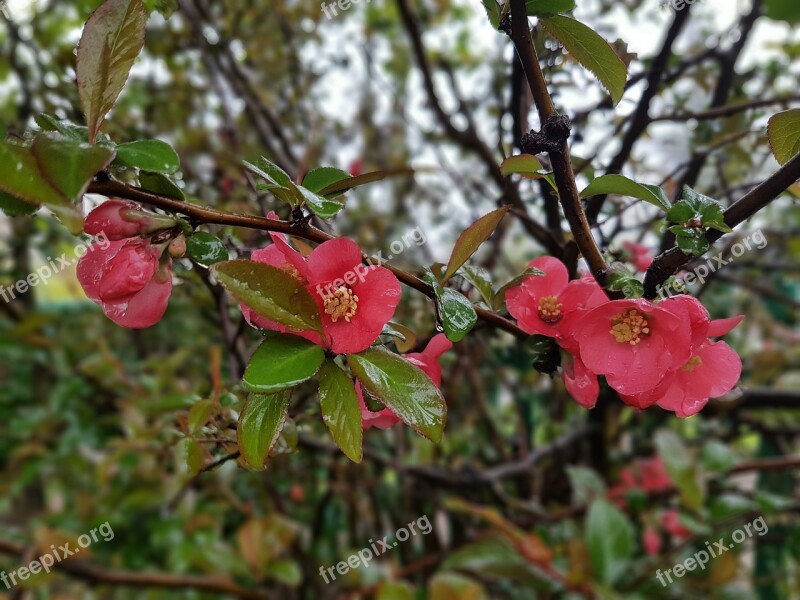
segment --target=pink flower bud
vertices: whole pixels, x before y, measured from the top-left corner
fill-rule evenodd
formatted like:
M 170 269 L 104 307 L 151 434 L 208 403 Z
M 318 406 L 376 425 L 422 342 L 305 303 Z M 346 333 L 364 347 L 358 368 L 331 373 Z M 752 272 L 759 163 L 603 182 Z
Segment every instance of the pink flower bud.
M 177 237 L 169 244 L 168 249 L 169 255 L 173 258 L 177 259 L 185 256 L 187 251 L 187 245 L 185 236 L 182 234 Z
M 91 235 L 99 235 L 103 234 L 110 240 L 114 241 L 138 236 L 173 227 L 176 222 L 173 218 L 145 211 L 142 206 L 136 203 L 117 199 L 110 199 L 91 211 L 84 221 L 84 231 Z

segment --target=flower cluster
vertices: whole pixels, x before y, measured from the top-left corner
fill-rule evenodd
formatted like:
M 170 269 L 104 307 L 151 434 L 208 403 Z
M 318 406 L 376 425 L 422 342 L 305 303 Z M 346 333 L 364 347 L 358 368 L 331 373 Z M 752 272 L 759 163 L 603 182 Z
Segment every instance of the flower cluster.
M 88 298 L 100 305 L 106 316 L 119 325 L 130 328 L 144 328 L 152 326 L 164 316 L 172 288 L 172 260 L 167 249 L 175 235 L 162 235 L 176 227 L 176 221 L 169 217 L 146 211 L 139 204 L 111 198 L 92 211 L 85 220 L 84 231 L 91 235 L 102 235 L 110 241 L 101 245 L 96 242 L 77 264 L 77 277 Z
M 521 328 L 529 333 L 552 337 L 564 351 L 563 376 L 567 389 L 576 401 L 588 409 L 595 405 L 599 392 L 598 375 L 604 375 L 610 387 L 617 391 L 626 404 L 642 409 L 655 404 L 682 417 L 691 416 L 703 408 L 710 398 L 720 396 L 731 390 L 739 380 L 742 367 L 740 358 L 727 344 L 710 339 L 724 335 L 740 323 L 743 317 L 711 321 L 707 311 L 699 301 L 689 296 L 678 296 L 655 303 L 642 299 L 608 300 L 601 288 L 592 280 L 585 278 L 569 282 L 566 267 L 557 259 L 545 257 L 533 260 L 529 265 L 545 272 L 543 277 L 530 276 L 507 293 L 507 306 Z
M 321 244 L 306 257 L 290 246 L 284 234 L 270 232 L 272 245 L 252 252 L 251 260 L 278 268 L 290 274 L 307 288 L 319 305 L 324 336 L 313 330 L 298 331 L 259 315 L 246 305 L 242 305 L 242 311 L 246 319 L 252 326 L 301 336 L 337 354 L 358 353 L 368 348 L 378 337 L 386 324 L 393 316 L 401 297 L 400 283 L 392 272 L 382 266 L 363 266 L 361 250 L 356 243 L 346 238 L 332 239 Z M 269 213 L 268 218 L 277 219 L 276 213 Z

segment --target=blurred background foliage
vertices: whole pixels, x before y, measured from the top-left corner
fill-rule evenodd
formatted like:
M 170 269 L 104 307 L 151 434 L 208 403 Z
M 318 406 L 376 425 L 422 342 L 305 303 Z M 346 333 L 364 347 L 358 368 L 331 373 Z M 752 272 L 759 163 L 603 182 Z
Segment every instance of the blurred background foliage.
M 443 388 L 450 410 L 445 440 L 436 447 L 404 428 L 367 432 L 363 464 L 348 462 L 327 437 L 313 394 L 294 394 L 291 422 L 265 472 L 248 472 L 227 458 L 236 450 L 235 423 L 244 398 L 238 378 L 259 337 L 206 275 L 179 264 L 177 283 L 165 320 L 145 332 L 119 329 L 84 298 L 70 269 L 0 309 L 0 569 L 14 571 L 58 540 L 72 540 L 107 520 L 115 538 L 91 545 L 91 557 L 69 560 L 53 575 L 38 575 L 4 598 L 499 598 L 800 598 L 796 451 L 800 425 L 800 331 L 800 215 L 795 188 L 739 230 L 742 238 L 761 228 L 769 245 L 745 255 L 695 289 L 714 317 L 748 316 L 729 339 L 745 363 L 741 389 L 685 422 L 654 409 L 640 413 L 609 400 L 589 414 L 570 399 L 560 382 L 532 370 L 529 352 L 506 335 L 480 326 L 444 358 Z M 507 39 L 491 29 L 478 0 L 372 0 L 327 19 L 317 2 L 290 0 L 210 2 L 152 0 L 146 47 L 105 129 L 117 142 L 154 137 L 173 143 L 181 155 L 180 185 L 189 197 L 203 204 L 256 215 L 281 208 L 273 198 L 252 193 L 240 160 L 266 155 L 297 177 L 318 164 L 359 172 L 413 166 L 417 173 L 354 192 L 330 231 L 355 238 L 366 251 L 390 253 L 388 244 L 419 225 L 428 243 L 408 248 L 394 263 L 412 269 L 445 259 L 459 231 L 510 193 L 491 173 L 490 162 L 514 153 L 518 132 L 537 126 Z M 652 123 L 625 164 L 626 174 L 675 194 L 685 182 L 728 204 L 775 169 L 764 130 L 767 117 L 797 101 L 800 37 L 791 22 L 763 17 L 750 22 L 751 2 L 698 1 L 667 63 L 663 87 L 651 106 Z M 653 0 L 579 0 L 576 16 L 604 34 L 631 63 L 631 89 L 615 111 L 594 80 L 536 33 L 556 103 L 574 119 L 574 162 L 584 165 L 582 180 L 606 168 L 618 149 L 664 34 L 676 14 Z M 9 135 L 22 135 L 41 111 L 79 122 L 73 48 L 97 0 L 8 1 L 0 26 L 0 121 Z M 6 287 L 62 252 L 70 256 L 77 241 L 50 214 L 29 218 L 0 216 L 0 284 Z M 529 259 L 544 252 L 519 223 L 528 217 L 565 231 L 536 181 L 519 184 L 527 212 L 504 227 L 474 259 L 500 285 L 520 273 Z M 657 254 L 663 233 L 652 207 L 612 197 L 599 220 L 602 249 L 624 259 L 622 240 L 640 241 Z M 760 515 L 771 529 L 665 588 L 655 579 L 656 569 L 664 570 Z M 372 564 L 326 585 L 318 572 L 426 514 L 433 533 L 412 537 Z M 629 484 L 624 507 L 602 500 L 637 459 L 662 455 L 674 487 L 656 491 Z M 396 319 L 426 340 L 434 331 L 433 311 L 423 296 L 406 290 Z M 264 234 L 218 227 L 212 230 L 241 256 L 267 242 Z M 663 515 L 675 509 L 689 534 L 681 538 L 661 528 Z M 718 118 L 686 115 L 743 103 L 754 104 Z M 659 551 L 646 554 L 642 534 L 656 529 Z M 136 587 L 133 574 L 159 574 L 155 577 Z M 422 63 L 412 48 L 415 40 L 424 43 Z M 426 70 L 437 95 L 425 88 Z

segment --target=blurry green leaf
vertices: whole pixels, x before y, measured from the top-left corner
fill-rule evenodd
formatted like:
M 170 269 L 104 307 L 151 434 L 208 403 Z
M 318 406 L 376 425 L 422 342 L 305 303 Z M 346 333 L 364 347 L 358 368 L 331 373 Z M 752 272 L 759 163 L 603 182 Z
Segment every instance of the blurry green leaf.
M 552 587 L 550 581 L 545 574 L 541 572 L 526 560 L 519 552 L 503 539 L 498 537 L 485 537 L 479 541 L 460 548 L 451 553 L 442 564 L 442 569 L 449 569 L 473 573 L 482 579 L 489 579 L 505 583 L 510 581 L 522 586 L 529 590 L 540 589 L 548 589 Z
M 324 352 L 320 346 L 297 336 L 285 334 L 275 334 L 264 340 L 252 357 L 246 369 L 242 382 L 245 388 L 252 392 L 273 393 L 293 387 L 315 375 L 326 358 Z
M 117 155 L 113 164 L 117 165 L 137 168 L 141 170 L 153 173 L 172 174 L 180 169 L 180 160 L 174 149 L 168 144 L 159 140 L 142 140 L 116 145 Z
M 140 171 L 138 178 L 140 187 L 146 191 L 162 196 L 179 200 L 185 200 L 185 195 L 179 186 L 167 176 L 159 173 L 152 173 Z
M 353 381 L 335 362 L 328 360 L 322 367 L 320 373 L 320 387 L 319 392 L 322 418 L 340 449 L 354 462 L 360 462 L 362 458 L 362 441 L 363 433 L 361 412 Z
M 711 518 L 715 521 L 724 521 L 751 511 L 756 507 L 755 502 L 751 499 L 736 493 L 723 493 L 713 498 L 710 503 L 709 512 Z
M 576 9 L 575 0 L 526 0 L 526 6 L 527 14 L 531 16 L 544 17 L 553 16 Z
M 436 573 L 428 582 L 428 600 L 488 600 L 489 596 L 481 583 L 476 580 L 454 572 L 445 571 Z
M 265 576 L 269 579 L 277 581 L 291 587 L 298 587 L 302 581 L 302 571 L 299 564 L 295 561 L 287 559 L 281 559 L 273 562 L 267 565 L 264 571 Z
M 18 198 L 0 190 L 0 208 L 7 216 L 14 216 L 29 215 L 35 212 L 39 207 L 37 205 Z
M 540 19 L 541 24 L 545 31 L 562 44 L 567 51 L 583 66 L 593 73 L 610 94 L 615 105 L 621 100 L 627 79 L 627 67 L 617 55 L 609 44 L 593 30 L 575 19 L 562 16 L 554 16 Z
M 148 11 L 149 12 L 158 11 L 166 20 L 173 15 L 178 9 L 178 0 L 143 0 Z
M 234 297 L 260 315 L 288 326 L 302 330 L 309 329 L 322 332 L 321 319 L 316 301 L 301 283 L 285 271 L 263 263 L 245 260 L 234 260 L 214 264 L 211 268 L 216 277 Z
M 185 437 L 182 441 L 182 445 L 183 455 L 185 460 L 189 476 L 195 476 L 202 469 L 204 460 L 204 452 L 202 446 L 194 440 Z
M 141 0 L 105 0 L 86 22 L 77 50 L 77 78 L 80 101 L 89 130 L 89 141 L 94 142 L 97 133 L 106 115 L 114 105 L 126 82 L 131 68 L 144 45 L 147 11 Z
M 272 448 L 276 441 L 285 421 L 292 392 L 288 390 L 274 394 L 251 394 L 239 419 L 237 429 L 237 434 L 241 456 L 244 461 L 251 469 L 263 469 Z
M 367 173 L 330 184 L 318 192 L 320 195 L 329 196 L 338 193 L 342 193 L 354 188 L 379 181 L 394 176 L 410 175 L 414 173 L 414 170 L 409 168 L 399 168 L 395 169 L 376 171 Z
M 392 409 L 403 422 L 425 437 L 438 443 L 441 439 L 446 417 L 447 409 L 444 398 L 438 388 L 428 376 L 417 367 L 399 356 L 382 349 L 370 349 L 358 354 L 348 355 L 347 362 L 364 389 L 373 394 L 388 407 Z
M 191 235 L 187 241 L 187 250 L 190 257 L 198 263 L 204 266 L 210 266 L 219 262 L 228 260 L 229 256 L 228 251 L 224 244 L 219 238 L 208 232 L 198 231 Z
M 480 218 L 461 233 L 453 248 L 442 283 L 450 279 L 455 273 L 477 250 L 493 233 L 509 209 L 505 206 L 489 213 Z
M 605 499 L 595 499 L 590 505 L 586 518 L 585 539 L 590 555 L 591 563 L 595 574 L 603 583 L 612 584 L 619 580 L 622 575 L 626 573 L 634 551 L 634 530 L 632 524 L 626 515 Z
M 701 459 L 703 467 L 706 471 L 717 473 L 723 473 L 733 467 L 738 457 L 731 447 L 717 440 L 711 439 L 703 445 L 701 453 Z
M 206 399 L 194 403 L 191 408 L 188 415 L 188 425 L 190 433 L 194 435 L 200 432 L 202 428 L 210 419 L 215 409 L 216 405 L 212 400 Z
M 568 466 L 566 469 L 572 492 L 572 504 L 583 504 L 588 502 L 595 497 L 602 496 L 607 492 L 606 484 L 597 472 L 587 467 L 579 466 Z
M 783 165 L 800 152 L 800 109 L 791 109 L 774 115 L 769 119 L 768 128 L 768 135 L 771 149 L 777 161 Z
M 453 342 L 457 342 L 463 339 L 472 329 L 477 321 L 477 314 L 471 302 L 461 293 L 450 288 L 444 288 L 435 278 L 432 273 L 428 272 L 422 278 L 433 287 L 434 299 L 437 305 L 443 328 L 448 339 Z
M 612 194 L 631 197 L 643 200 L 666 212 L 670 210 L 670 203 L 661 187 L 640 184 L 624 176 L 616 174 L 610 174 L 601 176 L 593 180 L 580 194 L 581 199 L 597 195 Z
M 792 24 L 800 23 L 800 5 L 794 0 L 764 0 L 765 12 L 765 16 L 771 19 L 787 21 Z
M 381 583 L 375 596 L 376 600 L 414 600 L 414 594 L 413 589 L 408 583 L 401 581 L 394 581 Z
M 703 504 L 704 491 L 700 478 L 700 474 L 697 461 L 680 437 L 672 431 L 662 429 L 655 434 L 655 445 L 673 482 L 680 492 L 682 501 L 686 506 L 699 511 Z

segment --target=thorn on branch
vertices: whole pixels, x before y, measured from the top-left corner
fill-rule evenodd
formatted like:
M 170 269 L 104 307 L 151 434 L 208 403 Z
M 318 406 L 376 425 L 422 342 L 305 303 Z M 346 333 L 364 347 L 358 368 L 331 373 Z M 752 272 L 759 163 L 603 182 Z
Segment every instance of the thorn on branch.
M 540 132 L 532 130 L 521 137 L 521 149 L 526 153 L 535 155 L 543 153 L 554 154 L 559 154 L 563 152 L 564 143 L 568 140 L 571 130 L 571 121 L 567 115 L 550 115 L 545 121 Z

